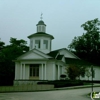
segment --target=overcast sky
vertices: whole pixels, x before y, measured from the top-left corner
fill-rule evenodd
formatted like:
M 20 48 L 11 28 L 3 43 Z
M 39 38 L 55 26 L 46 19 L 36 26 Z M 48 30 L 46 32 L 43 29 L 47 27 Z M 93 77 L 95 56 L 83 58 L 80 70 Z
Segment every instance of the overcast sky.
M 81 36 L 83 33 L 84 32 L 82 28 L 81 27 L 82 24 L 87 21 L 90 20 L 97 18 L 100 20 L 100 0 L 0 0 L 0 35 L 1 41 L 3 41 L 7 44 L 9 44 L 10 37 L 16 38 L 19 39 L 23 39 L 27 41 L 29 46 L 29 39 L 26 37 L 36 32 L 36 25 L 40 19 L 41 11 L 43 14 L 43 20 L 47 26 L 46 28 L 46 32 L 49 34 L 53 35 L 55 39 L 52 42 L 52 50 L 62 48 L 67 48 L 70 43 L 71 43 L 73 38 L 76 36 Z

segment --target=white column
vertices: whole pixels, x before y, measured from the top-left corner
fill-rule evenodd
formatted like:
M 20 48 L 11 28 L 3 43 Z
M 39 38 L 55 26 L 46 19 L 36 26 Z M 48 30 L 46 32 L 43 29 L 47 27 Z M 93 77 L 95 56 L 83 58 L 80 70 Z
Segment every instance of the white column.
M 53 64 L 53 80 L 55 80 L 55 73 L 56 75 L 55 70 L 55 64 Z
M 52 49 L 52 41 L 50 39 L 50 52 Z
M 22 79 L 22 65 L 21 63 L 20 70 L 20 79 Z
M 42 81 L 43 79 L 43 63 L 42 65 Z
M 63 73 L 63 65 L 61 68 L 62 70 L 62 75 Z
M 48 50 L 51 51 L 50 46 L 50 41 L 52 40 L 49 40 L 48 43 Z
M 40 44 L 40 49 L 43 50 L 43 39 L 41 37 Z
M 60 66 L 58 64 L 58 81 L 60 78 Z
M 17 62 L 15 65 L 15 81 L 17 78 Z
M 23 70 L 23 79 L 25 79 L 25 65 L 24 63 Z
M 46 63 L 44 64 L 45 66 L 45 81 L 46 79 Z

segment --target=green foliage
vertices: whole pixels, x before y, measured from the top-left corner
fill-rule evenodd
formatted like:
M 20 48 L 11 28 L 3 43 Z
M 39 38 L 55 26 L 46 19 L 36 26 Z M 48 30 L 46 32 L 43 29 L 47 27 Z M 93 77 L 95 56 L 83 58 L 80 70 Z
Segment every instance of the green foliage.
M 77 65 L 68 65 L 70 66 L 66 67 L 66 72 L 68 76 L 71 80 L 75 80 L 76 78 L 80 78 L 80 76 L 84 77 L 85 75 L 85 67 L 84 67 Z
M 66 75 L 65 74 L 61 74 L 60 77 L 62 78 L 66 78 Z
M 14 77 L 15 71 L 14 73 L 15 69 L 15 63 L 12 61 L 14 60 L 19 56 L 28 51 L 29 47 L 25 45 L 28 43 L 26 41 L 21 39 L 22 40 L 18 40 L 15 38 L 11 38 L 10 41 L 10 45 L 8 45 L 4 46 L 5 43 L 4 42 L 0 42 L 1 43 L 0 46 L 2 49 L 0 51 L 0 78 L 2 81 L 1 80 L 0 85 L 3 84 L 7 85 L 9 84 L 6 82 L 8 78 L 10 82 L 11 80 L 10 85 L 12 81 L 13 84 Z
M 67 87 L 72 86 L 76 86 L 83 85 L 83 82 L 79 80 L 53 80 L 55 81 L 50 81 L 44 82 L 46 81 L 42 82 L 38 82 L 37 84 L 39 85 L 40 84 L 46 84 L 44 85 L 49 84 L 53 84 L 54 86 L 54 88 Z
M 10 40 L 10 44 L 11 46 L 19 48 L 23 53 L 28 51 L 29 49 L 30 48 L 26 46 L 27 44 L 27 42 L 25 40 L 21 39 L 22 40 L 18 40 L 15 38 L 11 38 Z
M 86 69 L 86 74 L 85 74 L 87 77 L 89 81 L 89 78 L 92 74 L 89 68 Z
M 82 28 L 84 29 L 85 33 L 84 32 L 82 36 L 74 37 L 74 39 L 73 39 L 71 44 L 68 46 L 70 49 L 70 50 L 75 52 L 79 57 L 94 63 L 99 64 L 100 64 L 98 59 L 100 59 L 100 22 L 96 17 L 96 19 L 88 21 L 81 25 Z
M 0 53 L 1 51 L 4 47 L 5 43 L 1 41 L 0 42 Z

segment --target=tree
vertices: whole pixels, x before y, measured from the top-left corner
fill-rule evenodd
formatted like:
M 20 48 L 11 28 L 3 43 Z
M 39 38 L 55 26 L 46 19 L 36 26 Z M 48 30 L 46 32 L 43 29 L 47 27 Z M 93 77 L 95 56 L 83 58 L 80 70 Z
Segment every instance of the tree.
M 99 64 L 100 65 L 99 61 L 100 57 L 100 22 L 96 17 L 96 19 L 88 21 L 81 25 L 82 28 L 84 29 L 85 33 L 84 32 L 82 36 L 74 37 L 74 38 L 71 44 L 68 46 L 70 50 L 74 52 L 76 54 L 81 58 L 87 60 L 96 64 Z
M 26 44 L 28 43 L 26 41 L 21 39 L 22 40 L 18 40 L 15 38 L 11 38 L 10 41 L 10 45 L 7 45 L 1 49 L 0 54 L 0 85 L 9 85 L 13 84 L 14 77 L 15 73 L 15 63 L 12 61 L 14 60 L 19 56 L 23 54 L 28 51 L 29 48 Z
M 14 47 L 20 48 L 21 49 L 23 53 L 28 51 L 29 49 L 28 45 L 27 47 L 27 42 L 26 41 L 22 39 L 18 40 L 16 38 L 12 38 L 11 36 L 10 41 L 10 45 Z
M 87 77 L 89 81 L 89 77 L 94 77 L 93 78 L 95 77 L 95 69 L 90 68 L 86 68 L 86 74 L 85 74 Z M 92 75 L 93 75 L 94 76 L 92 76 Z
M 71 80 L 76 80 L 74 79 L 79 78 L 80 80 L 80 76 L 84 77 L 85 75 L 85 67 L 78 65 L 68 65 L 70 66 L 66 67 L 66 72 L 68 76 Z
M 61 80 L 65 80 L 66 76 L 65 74 L 61 74 L 60 77 Z
M 86 74 L 85 74 L 87 77 L 89 81 L 89 77 L 92 75 L 90 69 L 88 67 L 86 70 Z
M 0 42 L 0 50 L 4 48 L 5 43 L 1 41 Z

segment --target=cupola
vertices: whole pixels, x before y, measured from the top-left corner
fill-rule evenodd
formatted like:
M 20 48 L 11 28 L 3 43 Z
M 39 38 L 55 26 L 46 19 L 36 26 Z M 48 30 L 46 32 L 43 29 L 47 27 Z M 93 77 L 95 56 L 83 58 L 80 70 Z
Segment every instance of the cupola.
M 42 14 L 43 16 L 42 12 L 41 15 L 40 19 L 41 19 L 36 26 L 37 26 L 37 34 L 38 32 L 42 32 L 46 33 L 46 25 L 42 19 L 43 19 Z
M 46 33 L 46 25 L 42 19 L 41 17 L 41 19 L 36 26 L 37 26 L 37 32 L 28 36 L 28 37 L 30 40 L 30 50 L 34 49 L 35 48 L 45 53 L 49 53 L 51 51 L 52 45 L 52 39 L 53 39 L 55 38 L 51 35 Z

